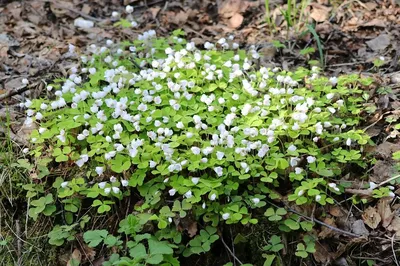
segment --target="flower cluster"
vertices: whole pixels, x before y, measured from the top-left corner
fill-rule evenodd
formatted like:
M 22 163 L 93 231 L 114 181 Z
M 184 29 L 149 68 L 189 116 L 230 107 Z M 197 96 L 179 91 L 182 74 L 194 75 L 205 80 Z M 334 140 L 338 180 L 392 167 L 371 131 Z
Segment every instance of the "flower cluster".
M 255 48 L 247 52 L 239 49 L 232 37 L 220 39 L 216 44 L 205 42 L 203 50 L 177 36 L 166 39 L 157 39 L 153 30 L 143 34 L 132 44 L 114 50 L 110 40 L 105 47 L 90 46 L 91 57 L 82 56 L 83 67 L 71 69 L 69 77 L 61 84 L 53 84 L 46 89 L 55 90 L 56 99 L 28 101 L 20 105 L 28 110 L 26 124 L 39 123 L 41 128 L 33 133 L 32 142 L 36 153 L 47 154 L 43 145 L 49 145 L 49 149 L 71 147 L 68 156 L 55 158 L 57 162 L 71 160 L 80 168 L 90 169 L 94 184 L 81 193 L 95 192 L 104 197 L 122 197 L 126 187 L 137 187 L 148 207 L 160 205 L 161 198 L 183 198 L 201 208 L 193 208 L 197 215 L 208 214 L 231 223 L 241 221 L 247 224 L 252 214 L 241 212 L 235 214 L 237 206 L 249 209 L 265 206 L 265 195 L 279 197 L 272 189 L 288 178 L 300 189 L 293 194 L 293 199 L 303 203 L 314 201 L 323 204 L 332 201 L 330 197 L 342 190 L 333 180 L 316 183 L 320 189 L 312 194 L 300 187 L 302 180 L 315 177 L 332 178 L 341 174 L 340 165 L 335 157 L 320 148 L 328 146 L 333 150 L 367 143 L 367 136 L 353 128 L 359 121 L 358 113 L 359 91 L 355 85 L 356 77 L 322 77 L 317 67 L 310 70 L 300 68 L 293 73 L 276 68 L 256 68 L 259 56 Z M 242 195 L 238 187 L 246 188 L 249 183 L 258 185 Z M 222 204 L 210 206 L 217 199 L 225 199 Z M 69 183 L 65 180 L 59 189 L 68 189 Z M 139 187 L 145 183 L 146 190 Z M 133 12 L 127 6 L 127 13 Z

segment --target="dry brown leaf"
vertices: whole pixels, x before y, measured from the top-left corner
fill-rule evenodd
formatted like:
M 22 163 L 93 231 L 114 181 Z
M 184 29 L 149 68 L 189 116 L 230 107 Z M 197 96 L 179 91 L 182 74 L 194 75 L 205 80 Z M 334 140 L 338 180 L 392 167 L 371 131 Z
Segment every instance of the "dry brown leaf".
M 157 7 L 152 7 L 147 10 L 151 13 L 153 19 L 155 19 L 161 9 L 161 7 L 155 6 Z
M 321 231 L 318 236 L 322 239 L 326 238 L 330 236 L 334 233 L 333 230 L 332 230 L 327 227 L 322 227 Z M 333 218 L 326 218 L 322 221 L 325 223 L 334 227 L 336 227 L 336 226 L 335 222 Z
M 397 237 L 399 237 L 400 235 L 400 218 L 399 216 L 395 216 L 397 217 L 394 217 L 392 221 L 391 220 L 391 224 L 386 228 L 390 231 L 394 231 Z
M 328 245 L 322 244 L 318 241 L 316 241 L 315 249 L 316 249 L 315 253 L 313 253 L 313 255 L 316 261 L 325 265 L 329 264 L 332 258 L 332 253 L 330 250 Z
M 392 220 L 394 216 L 394 214 L 391 210 L 390 205 L 391 200 L 392 202 L 392 198 L 388 197 L 386 197 L 380 199 L 377 204 L 377 208 L 378 212 L 381 217 L 382 221 L 382 226 L 386 228 L 388 227 Z
M 235 14 L 230 18 L 228 22 L 228 26 L 231 28 L 235 28 L 233 29 L 240 27 L 240 26 L 242 23 L 244 19 L 243 16 L 237 13 Z
M 386 27 L 386 25 L 385 21 L 384 21 L 380 19 L 374 18 L 374 19 L 370 21 L 363 24 L 362 26 L 367 27 L 382 27 L 382 28 Z
M 170 17 L 169 17 L 171 22 L 177 25 L 182 25 L 186 23 L 188 18 L 188 13 L 183 11 L 181 11 L 177 13 L 171 12 L 167 12 L 170 13 Z
M 77 263 L 80 264 L 82 255 L 81 256 L 81 252 L 77 249 L 75 249 L 71 255 L 70 259 L 68 260 L 67 265 L 68 266 L 76 265 Z
M 333 205 L 334 206 L 330 206 L 329 211 L 330 214 L 335 217 L 341 217 L 345 215 L 345 214 L 339 206 Z
M 195 222 L 193 222 L 188 226 L 187 231 L 190 237 L 193 238 L 197 233 L 197 223 Z
M 218 7 L 218 14 L 223 18 L 230 18 L 234 16 L 236 14 L 245 12 L 249 5 L 250 4 L 246 1 L 240 0 L 224 0 Z
M 325 6 L 317 3 L 312 3 L 311 5 L 313 8 L 310 15 L 316 22 L 323 22 L 327 20 L 328 20 L 330 11 L 331 11 L 331 8 Z
M 370 206 L 370 207 L 367 208 L 362 215 L 365 225 L 366 223 L 370 228 L 375 229 L 376 229 L 381 221 L 381 217 L 375 208 Z

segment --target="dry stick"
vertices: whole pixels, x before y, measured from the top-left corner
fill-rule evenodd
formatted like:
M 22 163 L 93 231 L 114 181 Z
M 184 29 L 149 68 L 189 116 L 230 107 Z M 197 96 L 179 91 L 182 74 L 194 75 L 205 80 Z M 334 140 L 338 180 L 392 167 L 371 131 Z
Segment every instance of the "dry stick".
M 222 236 L 222 235 L 220 236 L 222 243 L 223 243 L 225 247 L 234 259 L 241 265 L 243 265 L 243 264 L 235 255 L 228 246 L 225 242 Z
M 394 248 L 394 238 L 396 234 L 393 234 L 392 238 L 391 239 L 391 246 L 395 262 L 397 266 L 400 266 L 398 262 L 396 254 Z
M 324 226 L 330 229 L 341 233 L 347 235 L 355 237 L 362 237 L 364 236 L 360 235 L 346 231 L 330 225 L 318 220 L 307 216 L 301 213 L 300 213 L 286 205 L 287 204 L 283 203 L 285 208 L 290 212 L 294 213 L 312 222 L 314 222 Z M 271 202 L 267 201 L 270 204 L 277 208 L 282 208 L 277 205 Z
M 392 177 L 378 184 L 375 188 L 381 187 L 382 186 L 396 179 L 400 178 L 400 175 L 398 175 L 393 177 Z
M 20 239 L 17 239 L 17 249 L 18 261 L 18 265 L 20 265 L 21 254 L 22 248 L 22 244 Z M 19 220 L 14 221 L 16 222 L 16 233 L 18 237 L 21 236 L 20 231 L 20 227 Z
M 0 101 L 4 100 L 5 99 L 9 98 L 15 95 L 20 94 L 28 90 L 32 87 L 34 86 L 22 86 L 24 87 L 20 87 L 14 90 L 12 90 L 6 93 L 2 94 L 0 94 Z M 36 83 L 35 85 L 37 85 Z

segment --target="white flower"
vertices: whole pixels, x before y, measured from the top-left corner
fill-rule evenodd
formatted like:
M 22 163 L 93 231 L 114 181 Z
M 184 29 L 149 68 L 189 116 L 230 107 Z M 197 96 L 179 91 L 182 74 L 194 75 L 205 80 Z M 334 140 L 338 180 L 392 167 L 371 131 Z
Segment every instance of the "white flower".
M 303 170 L 303 169 L 299 167 L 295 167 L 295 174 L 301 174 Z
M 123 187 L 127 187 L 129 183 L 129 181 L 124 179 L 121 180 L 121 184 Z
M 332 113 L 333 115 L 336 111 L 335 108 L 331 107 L 327 107 L 328 111 Z
M 105 159 L 108 160 L 112 159 L 116 154 L 116 151 L 111 151 L 106 153 L 105 154 Z
M 176 125 L 177 128 L 179 129 L 183 129 L 184 128 L 184 124 L 182 122 L 178 122 Z
M 299 195 L 299 197 L 303 195 L 304 194 L 304 190 L 300 190 L 297 194 L 298 197 Z
M 390 191 L 392 192 L 389 192 L 388 196 L 389 194 L 389 198 L 390 197 L 394 198 L 396 196 L 394 192 Z
M 291 144 L 288 148 L 288 152 L 293 152 L 297 150 L 297 147 L 295 145 Z
M 117 18 L 118 18 L 119 14 L 118 12 L 114 11 L 112 13 L 112 17 Z
M 153 168 L 158 164 L 154 161 L 150 160 L 149 163 L 150 168 Z
M 204 210 L 206 207 L 206 206 L 205 202 L 203 202 L 202 207 Z
M 369 190 L 371 190 L 375 189 L 378 185 L 377 184 L 373 182 L 369 182 Z
M 22 84 L 26 85 L 29 84 L 29 83 L 28 79 L 24 78 L 22 80 Z
M 338 81 L 337 77 L 331 77 L 329 80 L 332 85 L 336 85 Z
M 48 129 L 44 128 L 41 128 L 43 127 L 39 128 L 38 132 L 41 134 L 42 134 Z
M 253 198 L 252 201 L 256 206 L 260 201 L 260 199 L 258 198 Z
M 238 100 L 239 99 L 239 95 L 237 94 L 233 94 L 232 97 L 233 100 Z
M 117 187 L 112 187 L 112 189 L 113 193 L 118 194 L 120 191 L 121 190 Z
M 63 182 L 62 181 L 61 186 L 62 188 L 66 188 L 68 186 L 69 182 L 67 181 Z
M 128 14 L 132 13 L 134 9 L 132 6 L 128 5 L 127 5 L 125 9 Z
M 217 167 L 215 167 L 214 170 L 219 177 L 221 177 L 223 174 L 223 168 L 219 166 Z
M 174 196 L 176 193 L 176 189 L 170 189 L 169 191 L 169 195 L 172 196 Z
M 307 156 L 307 158 L 306 158 L 308 163 L 314 163 L 316 160 L 317 159 L 313 156 Z
M 321 195 L 316 195 L 315 198 L 315 199 L 318 203 L 321 199 Z
M 192 193 L 190 189 L 189 191 L 187 191 L 184 195 L 185 197 L 189 199 L 190 198 L 192 197 Z
M 192 153 L 196 155 L 200 154 L 201 150 L 200 148 L 196 147 L 192 147 L 191 149 Z
M 108 182 L 100 182 L 99 184 L 98 182 L 98 186 L 100 189 L 104 189 L 107 183 Z
M 117 178 L 113 176 L 110 177 L 110 182 L 113 183 L 115 183 L 117 180 Z
M 223 221 L 224 220 L 225 220 L 229 219 L 230 215 L 229 213 L 226 213 L 222 214 Z
M 346 141 L 346 145 L 349 146 L 351 146 L 352 141 L 349 137 Z
M 217 151 L 216 155 L 218 160 L 222 160 L 225 155 L 225 153 L 220 151 Z
M 27 154 L 29 151 L 29 149 L 27 148 L 25 148 L 21 151 L 25 154 Z
M 109 188 L 105 188 L 104 191 L 104 193 L 108 195 L 109 193 L 110 195 L 111 189 L 112 188 L 107 187 Z
M 197 185 L 200 179 L 199 177 L 195 177 L 191 178 L 191 180 L 193 183 L 193 184 Z
M 330 100 L 334 97 L 335 94 L 333 93 L 328 93 L 326 96 L 327 99 Z
M 96 173 L 100 176 L 102 175 L 104 171 L 104 167 L 96 167 L 95 169 Z
M 213 201 L 216 199 L 217 195 L 214 193 L 210 195 L 210 200 Z

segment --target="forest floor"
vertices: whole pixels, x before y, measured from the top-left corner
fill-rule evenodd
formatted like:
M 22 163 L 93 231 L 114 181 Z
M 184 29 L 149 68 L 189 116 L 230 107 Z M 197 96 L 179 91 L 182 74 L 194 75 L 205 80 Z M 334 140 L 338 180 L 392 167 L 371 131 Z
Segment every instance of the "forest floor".
M 223 37 L 234 35 L 237 42 L 244 48 L 255 45 L 262 56 L 262 64 L 273 67 L 277 66 L 287 70 L 317 62 L 331 77 L 346 73 L 357 73 L 375 78 L 374 84 L 366 92 L 369 96 L 369 120 L 365 122 L 365 129 L 377 145 L 371 148 L 376 160 L 375 166 L 369 170 L 362 182 L 342 179 L 353 184 L 347 191 L 349 196 L 356 194 L 369 200 L 369 207 L 364 210 L 359 209 L 348 200 L 344 200 L 341 204 L 327 208 L 325 215 L 319 218 L 325 223 L 348 231 L 362 233 L 366 238 L 343 239 L 335 230 L 323 227 L 319 233 L 320 240 L 314 258 L 315 262 L 324 265 L 334 261 L 339 265 L 349 265 L 344 258 L 356 265 L 361 265 L 360 261 L 374 260 L 377 265 L 395 265 L 395 255 L 400 247 L 392 238 L 400 235 L 400 205 L 398 200 L 374 200 L 362 186 L 366 183 L 373 182 L 379 185 L 398 173 L 396 162 L 392 160 L 392 154 L 400 149 L 399 136 L 400 102 L 398 98 L 400 87 L 400 5 L 397 1 L 381 0 L 370 1 L 352 0 L 313 0 L 304 10 L 304 14 L 289 27 L 280 10 L 286 10 L 284 2 L 279 0 L 270 1 L 272 26 L 266 22 L 265 1 L 225 0 L 181 0 L 70 0 L 66 1 L 46 0 L 14 1 L 0 0 L 0 132 L 6 133 L 16 145 L 24 146 L 27 142 L 30 131 L 22 126 L 25 117 L 17 105 L 26 98 L 33 98 L 45 94 L 46 84 L 59 77 L 66 76 L 69 69 L 77 64 L 77 58 L 65 56 L 71 43 L 83 54 L 89 44 L 104 45 L 108 38 L 116 42 L 134 39 L 143 32 L 154 28 L 159 36 L 166 36 L 175 29 L 183 29 L 187 34 L 187 38 L 199 46 L 210 40 L 214 42 Z M 24 241 L 23 229 L 19 228 L 18 220 L 25 220 L 21 210 L 7 208 L 3 203 L 0 207 L 0 225 L 4 226 L 2 219 L 9 219 L 6 227 L 12 229 Z M 137 29 L 113 27 L 112 11 L 122 13 L 128 3 L 134 7 L 132 16 L 138 23 Z M 5 195 L 5 185 L 0 178 L 1 193 L 0 200 L 12 199 L 8 204 L 17 207 L 22 198 L 12 201 L 19 195 Z M 94 22 L 94 27 L 83 29 L 74 26 L 74 20 L 80 17 Z M 11 134 L 3 126 L 7 119 L 11 119 Z M 331 240 L 337 244 L 335 251 L 330 244 Z M 28 79 L 30 84 L 24 84 L 23 79 Z M 378 59 L 382 62 L 377 66 Z

